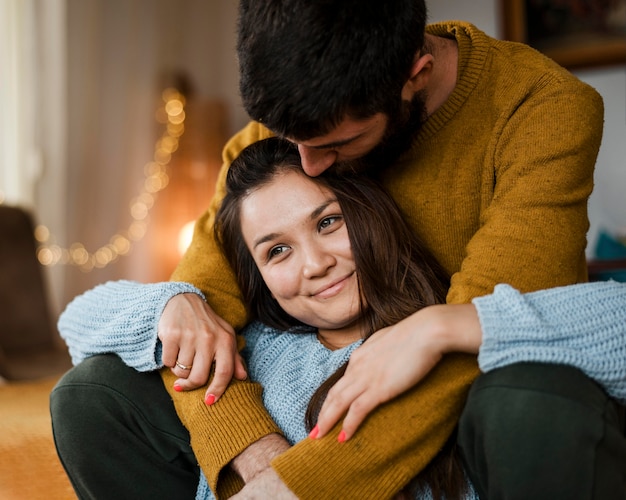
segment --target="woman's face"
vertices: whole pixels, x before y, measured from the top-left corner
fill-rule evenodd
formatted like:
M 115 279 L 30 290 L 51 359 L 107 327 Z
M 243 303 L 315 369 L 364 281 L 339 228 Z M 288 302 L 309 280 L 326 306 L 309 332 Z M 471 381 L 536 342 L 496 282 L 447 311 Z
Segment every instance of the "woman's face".
M 357 277 L 347 230 L 340 206 L 331 191 L 317 184 L 305 175 L 294 171 L 287 171 L 277 176 L 272 182 L 258 189 L 243 200 L 241 208 L 241 223 L 243 237 L 260 272 L 273 297 L 287 313 L 306 324 L 322 329 L 334 329 L 355 328 L 360 309 Z

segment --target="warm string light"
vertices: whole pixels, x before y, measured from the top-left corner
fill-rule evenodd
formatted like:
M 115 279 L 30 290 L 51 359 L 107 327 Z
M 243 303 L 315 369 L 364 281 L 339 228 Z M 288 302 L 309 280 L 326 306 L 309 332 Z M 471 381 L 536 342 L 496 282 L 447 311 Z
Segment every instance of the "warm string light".
M 156 143 L 153 160 L 144 166 L 144 180 L 142 190 L 129 204 L 130 215 L 132 220 L 127 229 L 114 234 L 106 245 L 102 246 L 93 252 L 89 252 L 81 242 L 74 243 L 68 248 L 64 248 L 54 243 L 54 239 L 46 226 L 40 225 L 35 228 L 35 237 L 39 244 L 37 255 L 40 263 L 46 266 L 63 265 L 71 265 L 79 267 L 85 273 L 97 268 L 103 268 L 114 262 L 121 256 L 128 254 L 135 243 L 142 239 L 147 231 L 149 213 L 154 204 L 158 193 L 168 185 L 169 179 L 167 169 L 173 153 L 178 149 L 179 141 L 184 132 L 185 110 L 185 97 L 175 88 L 167 88 L 162 92 L 163 104 L 156 112 L 156 120 L 165 125 L 165 131 Z

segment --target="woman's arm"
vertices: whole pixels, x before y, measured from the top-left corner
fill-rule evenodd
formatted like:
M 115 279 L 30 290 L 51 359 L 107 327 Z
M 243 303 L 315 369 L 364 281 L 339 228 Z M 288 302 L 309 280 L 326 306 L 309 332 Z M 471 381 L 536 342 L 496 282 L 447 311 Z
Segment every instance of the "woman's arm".
M 330 390 L 320 412 L 317 423 L 317 437 L 322 437 L 345 415 L 342 428 L 346 440 L 352 437 L 366 416 L 379 405 L 392 399 L 418 384 L 438 365 L 446 353 L 457 352 L 476 354 L 482 341 L 482 334 L 475 307 L 471 304 L 441 304 L 427 307 L 396 324 L 376 332 L 352 354 L 345 374 Z
M 343 429 L 347 438 L 351 437 L 368 414 L 379 405 L 396 397 L 422 380 L 447 352 L 477 353 L 481 371 L 486 372 L 511 364 L 525 361 L 566 364 L 576 367 L 600 384 L 610 395 L 622 403 L 626 403 L 626 284 L 614 282 L 599 282 L 561 287 L 524 294 L 507 285 L 497 285 L 493 294 L 474 299 L 472 304 L 431 306 L 420 311 L 393 327 L 379 331 L 353 353 L 345 375 L 331 390 L 320 413 L 318 424 L 320 438 L 345 414 Z
M 73 363 L 77 364 L 91 356 L 108 353 L 115 353 L 129 366 L 140 371 L 155 370 L 163 366 L 162 355 L 162 346 L 158 336 L 158 324 L 165 307 L 174 296 L 181 294 L 191 294 L 203 298 L 202 293 L 195 287 L 189 284 L 180 282 L 168 282 L 153 284 L 143 284 L 131 281 L 122 280 L 107 282 L 76 297 L 66 308 L 60 316 L 57 326 L 61 336 L 68 346 Z
M 474 299 L 483 332 L 483 339 L 478 358 L 482 372 L 487 372 L 514 363 L 526 361 L 565 364 L 578 368 L 602 386 L 609 395 L 621 403 L 626 405 L 626 284 L 610 281 L 589 283 L 556 288 L 524 294 L 507 285 L 497 285 L 492 295 Z

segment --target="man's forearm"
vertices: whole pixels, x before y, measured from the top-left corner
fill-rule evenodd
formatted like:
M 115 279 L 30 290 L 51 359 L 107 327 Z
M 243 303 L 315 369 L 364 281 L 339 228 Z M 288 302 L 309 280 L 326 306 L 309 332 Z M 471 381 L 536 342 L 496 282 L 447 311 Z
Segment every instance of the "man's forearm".
M 262 438 L 249 446 L 239 455 L 233 459 L 231 466 L 235 472 L 239 474 L 245 483 L 251 481 L 257 474 L 270 467 L 270 462 L 278 455 L 290 448 L 290 446 L 286 439 L 278 434 L 271 434 Z
M 176 392 L 173 388 L 176 377 L 168 368 L 160 371 L 167 391 L 172 398 L 179 418 L 190 433 L 191 445 L 197 460 L 205 475 L 210 488 L 215 492 L 218 498 L 227 498 L 243 486 L 239 477 L 230 466 L 235 458 L 252 444 L 271 434 L 280 434 L 280 430 L 266 411 L 262 403 L 262 389 L 260 385 L 247 381 L 233 380 L 229 388 L 222 398 L 214 405 L 208 406 L 203 401 L 204 389 L 185 392 Z

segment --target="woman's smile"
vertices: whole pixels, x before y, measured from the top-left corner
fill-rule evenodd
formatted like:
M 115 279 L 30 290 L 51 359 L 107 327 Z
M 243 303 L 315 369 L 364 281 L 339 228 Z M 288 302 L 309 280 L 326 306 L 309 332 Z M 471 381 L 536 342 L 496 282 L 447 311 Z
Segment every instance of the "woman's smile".
M 324 299 L 332 298 L 341 292 L 347 285 L 348 280 L 352 277 L 356 277 L 354 273 L 353 273 L 329 284 L 322 287 L 310 295 L 313 297 Z

